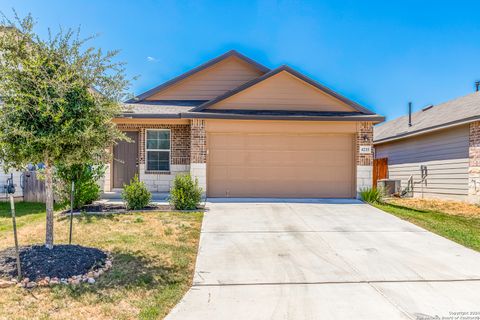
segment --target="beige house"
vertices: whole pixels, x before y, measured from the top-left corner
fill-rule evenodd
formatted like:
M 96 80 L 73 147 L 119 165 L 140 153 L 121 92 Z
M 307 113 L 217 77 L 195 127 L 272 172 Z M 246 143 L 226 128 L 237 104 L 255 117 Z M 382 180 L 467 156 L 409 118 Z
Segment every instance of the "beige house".
M 188 173 L 197 178 L 209 197 L 296 197 L 355 198 L 360 188 L 371 186 L 373 124 L 383 121 L 382 117 L 312 80 L 287 66 L 271 70 L 235 51 L 230 51 L 196 68 L 140 95 L 125 104 L 125 113 L 114 122 L 132 139 L 132 143 L 121 142 L 113 148 L 114 157 L 104 183 L 105 191 L 122 188 L 136 173 L 152 192 L 168 192 L 175 174 Z
M 375 158 L 387 158 L 389 178 L 401 180 L 402 187 L 406 187 L 409 179 L 414 180 L 413 195 L 417 197 L 439 198 L 475 202 L 479 202 L 480 198 L 480 91 L 442 104 L 429 106 L 420 111 L 412 114 L 410 124 L 408 115 L 374 127 Z M 421 165 L 424 169 L 427 177 L 422 178 L 421 171 Z

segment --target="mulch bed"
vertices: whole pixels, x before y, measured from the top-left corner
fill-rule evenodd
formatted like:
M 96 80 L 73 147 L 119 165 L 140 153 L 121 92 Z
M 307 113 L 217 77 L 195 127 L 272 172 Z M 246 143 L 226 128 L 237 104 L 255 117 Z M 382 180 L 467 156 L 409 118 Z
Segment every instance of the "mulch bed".
M 107 258 L 107 254 L 99 249 L 74 245 L 55 245 L 51 250 L 42 245 L 28 246 L 20 247 L 20 255 L 22 276 L 34 280 L 49 277 L 66 278 L 87 273 L 95 267 L 104 265 Z M 8 248 L 0 252 L 0 277 L 8 278 L 17 276 L 15 252 L 15 248 Z
M 107 203 L 101 203 L 97 202 L 92 204 L 86 205 L 74 211 L 76 214 L 85 212 L 86 213 L 103 213 L 107 214 L 112 213 L 123 213 L 128 211 L 124 205 Z M 171 205 L 149 205 L 144 208 L 140 211 L 166 210 L 171 210 Z M 71 210 L 66 210 L 61 213 L 64 214 L 69 214 Z

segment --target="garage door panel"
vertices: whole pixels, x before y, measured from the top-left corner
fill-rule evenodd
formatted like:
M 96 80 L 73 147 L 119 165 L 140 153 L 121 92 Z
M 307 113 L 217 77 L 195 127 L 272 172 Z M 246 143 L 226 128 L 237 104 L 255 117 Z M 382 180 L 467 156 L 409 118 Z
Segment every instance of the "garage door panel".
M 348 197 L 353 197 L 354 179 L 353 134 L 302 134 L 273 132 L 271 133 L 208 133 L 208 195 L 212 197 Z

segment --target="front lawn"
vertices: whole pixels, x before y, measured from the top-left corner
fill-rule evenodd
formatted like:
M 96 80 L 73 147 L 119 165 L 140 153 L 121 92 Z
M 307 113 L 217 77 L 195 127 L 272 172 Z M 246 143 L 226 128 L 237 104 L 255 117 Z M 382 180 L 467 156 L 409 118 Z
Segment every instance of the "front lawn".
M 385 203 L 373 204 L 375 207 L 392 214 L 400 218 L 408 221 L 437 234 L 445 237 L 467 247 L 480 251 L 480 216 L 470 215 L 469 216 L 447 213 L 436 210 L 422 210 L 386 202 Z
M 49 288 L 36 288 L 31 291 L 15 287 L 0 290 L 0 319 L 162 319 L 181 298 L 191 285 L 203 213 L 144 212 L 144 213 L 98 216 L 84 215 L 76 217 L 74 221 L 74 244 L 95 247 L 111 252 L 113 257 L 113 268 L 93 285 L 83 284 L 75 287 L 69 286 L 60 286 Z M 44 204 L 33 204 L 17 203 L 20 245 L 43 243 L 45 234 L 45 221 Z M 13 245 L 11 222 L 7 204 L 2 203 L 0 207 L 0 250 Z M 68 219 L 57 216 L 55 222 L 55 244 L 68 243 Z

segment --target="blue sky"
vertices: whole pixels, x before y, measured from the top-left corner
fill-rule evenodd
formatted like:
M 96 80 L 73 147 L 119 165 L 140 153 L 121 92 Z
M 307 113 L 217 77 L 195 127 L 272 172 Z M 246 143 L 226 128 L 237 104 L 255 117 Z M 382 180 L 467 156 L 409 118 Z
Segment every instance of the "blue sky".
M 138 94 L 229 50 L 235 49 L 271 68 L 285 63 L 338 92 L 391 119 L 406 113 L 408 101 L 413 101 L 415 111 L 428 104 L 435 104 L 474 92 L 474 80 L 480 80 L 480 1 L 411 0 L 393 1 L 337 1 L 205 1 L 101 0 L 56 1 L 42 0 L 0 0 L 0 10 L 10 16 L 13 7 L 22 15 L 31 12 L 38 21 L 37 31 L 45 35 L 48 27 L 82 27 L 82 35 L 101 34 L 90 44 L 107 49 L 121 49 L 119 59 L 126 62 L 129 76 L 141 76 L 133 83 L 132 92 Z

